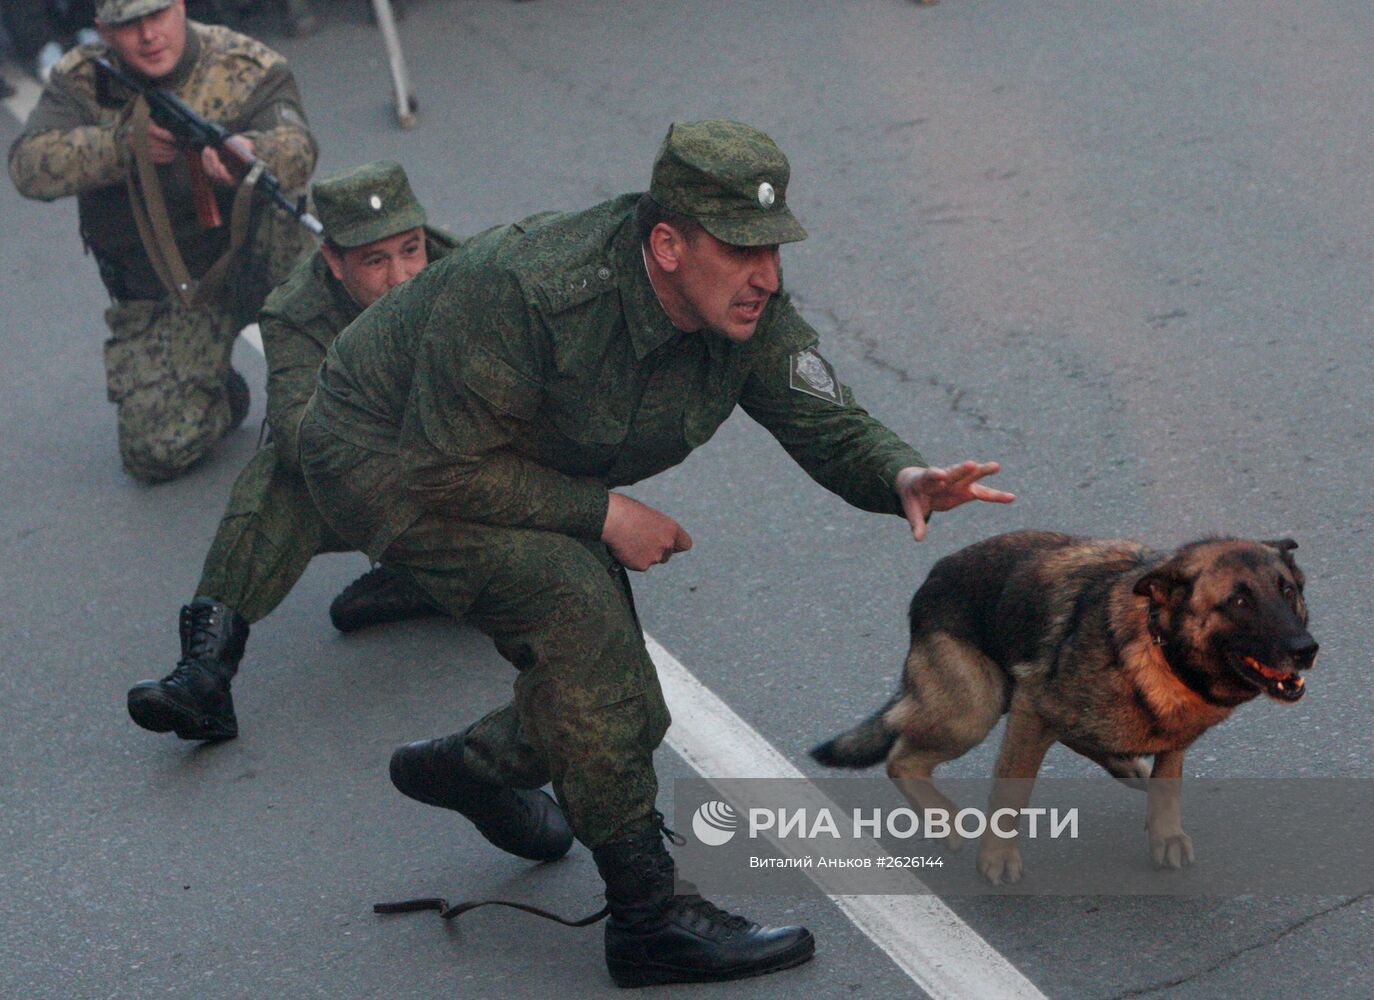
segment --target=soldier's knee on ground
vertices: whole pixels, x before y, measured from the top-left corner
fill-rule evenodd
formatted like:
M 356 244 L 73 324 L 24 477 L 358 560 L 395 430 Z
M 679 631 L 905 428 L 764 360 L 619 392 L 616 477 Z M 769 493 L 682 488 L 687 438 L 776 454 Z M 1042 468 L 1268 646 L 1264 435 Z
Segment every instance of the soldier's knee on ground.
M 125 469 L 133 478 L 150 483 L 164 482 L 181 476 L 209 452 L 223 436 L 229 425 L 229 408 L 222 392 L 214 393 L 194 385 L 170 386 L 156 385 L 135 390 L 119 401 L 117 418 L 120 456 Z

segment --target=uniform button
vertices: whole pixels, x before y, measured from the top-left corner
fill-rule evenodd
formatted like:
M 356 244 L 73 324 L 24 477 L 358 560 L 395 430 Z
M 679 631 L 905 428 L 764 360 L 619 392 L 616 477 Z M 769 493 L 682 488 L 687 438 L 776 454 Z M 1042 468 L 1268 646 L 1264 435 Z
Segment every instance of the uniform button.
M 608 280 L 611 276 L 611 272 L 609 268 L 603 266 L 597 270 L 597 277 L 603 281 Z

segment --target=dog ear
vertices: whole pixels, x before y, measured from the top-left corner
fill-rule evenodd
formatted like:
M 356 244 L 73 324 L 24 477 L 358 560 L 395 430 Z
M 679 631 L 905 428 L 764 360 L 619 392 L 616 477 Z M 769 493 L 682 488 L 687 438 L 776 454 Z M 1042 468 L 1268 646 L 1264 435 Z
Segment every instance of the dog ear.
M 1148 597 L 1152 604 L 1171 605 L 1175 603 L 1190 590 L 1193 580 L 1185 574 L 1180 560 L 1175 559 L 1156 568 L 1139 579 L 1133 588 L 1133 594 Z
M 1298 547 L 1298 543 L 1289 537 L 1284 539 L 1263 541 L 1260 544 L 1277 550 L 1285 564 L 1293 574 L 1297 586 L 1300 591 L 1305 587 L 1305 576 L 1290 553 Z

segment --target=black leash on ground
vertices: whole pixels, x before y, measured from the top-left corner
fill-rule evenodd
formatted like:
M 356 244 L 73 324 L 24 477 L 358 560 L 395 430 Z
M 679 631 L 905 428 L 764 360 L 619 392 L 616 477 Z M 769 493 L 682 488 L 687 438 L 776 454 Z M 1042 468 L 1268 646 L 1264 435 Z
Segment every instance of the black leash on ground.
M 503 906 L 523 911 L 558 923 L 565 926 L 577 928 L 593 925 L 610 915 L 609 905 L 595 913 L 577 920 L 569 920 L 537 907 L 512 901 L 494 900 L 470 901 L 451 906 L 446 899 L 439 897 L 425 897 L 388 903 L 373 904 L 373 912 L 377 914 L 396 914 L 437 910 L 441 919 L 450 920 L 474 909 L 489 905 Z M 655 826 L 673 843 L 681 845 L 686 840 L 664 825 L 662 813 L 654 811 Z
M 611 911 L 608 906 L 593 914 L 577 920 L 570 920 L 536 907 L 516 902 L 496 900 L 472 901 L 451 906 L 446 899 L 438 897 L 428 897 L 387 903 L 378 903 L 373 905 L 373 912 L 379 914 L 393 914 L 437 910 L 441 919 L 450 920 L 479 907 L 495 905 L 517 909 L 574 928 L 592 925 L 607 917 Z

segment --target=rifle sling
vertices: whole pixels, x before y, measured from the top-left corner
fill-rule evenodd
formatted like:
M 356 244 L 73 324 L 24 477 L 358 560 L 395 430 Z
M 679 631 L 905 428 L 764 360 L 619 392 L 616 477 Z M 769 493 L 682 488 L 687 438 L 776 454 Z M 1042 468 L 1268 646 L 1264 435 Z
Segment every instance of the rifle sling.
M 128 185 L 131 210 L 142 243 L 154 271 L 163 287 L 186 308 L 202 307 L 221 287 L 236 255 L 245 242 L 251 218 L 251 199 L 253 190 L 263 170 L 263 163 L 259 160 L 237 188 L 231 212 L 229 244 L 224 253 L 210 266 L 198 281 L 191 277 L 176 242 L 159 177 L 152 159 L 148 127 L 151 119 L 147 100 L 141 95 L 135 99 L 131 118 L 133 155 L 136 169 L 129 172 Z

